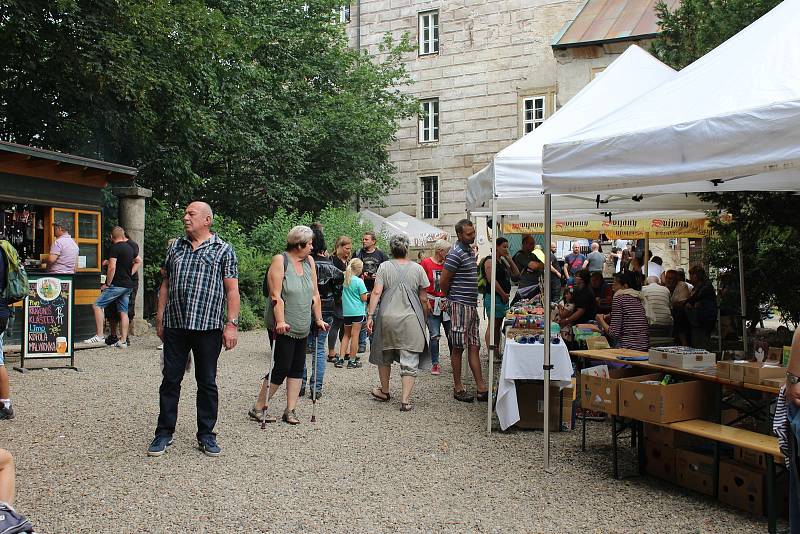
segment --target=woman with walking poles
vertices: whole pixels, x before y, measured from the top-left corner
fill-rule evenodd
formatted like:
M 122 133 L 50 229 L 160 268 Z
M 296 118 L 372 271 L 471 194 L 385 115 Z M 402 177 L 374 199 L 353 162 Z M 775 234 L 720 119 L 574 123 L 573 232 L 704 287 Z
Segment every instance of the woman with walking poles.
M 430 358 L 426 320 L 429 309 L 426 289 L 430 283 L 424 269 L 418 264 L 407 259 L 409 240 L 403 236 L 393 236 L 389 241 L 392 260 L 381 263 L 376 274 L 375 285 L 371 296 L 366 327 L 368 332 L 373 335 L 369 361 L 378 366 L 380 385 L 372 389 L 371 394 L 378 401 L 387 402 L 391 399 L 389 383 L 392 362 L 399 361 L 401 380 L 401 399 L 400 410 L 406 412 L 412 410 L 411 395 L 419 368 L 429 368 Z
M 305 347 L 313 324 L 315 330 L 328 330 L 329 325 L 323 320 L 314 261 L 311 256 L 313 233 L 308 226 L 295 226 L 288 232 L 286 251 L 273 257 L 268 273 L 269 302 L 266 311 L 266 319 L 272 343 L 272 365 L 264 380 L 256 402 L 248 415 L 253 419 L 263 423 L 277 420 L 266 413 L 269 401 L 286 379 L 287 400 L 282 418 L 284 422 L 295 425 L 300 423 L 295 410 L 299 395 L 305 363 Z

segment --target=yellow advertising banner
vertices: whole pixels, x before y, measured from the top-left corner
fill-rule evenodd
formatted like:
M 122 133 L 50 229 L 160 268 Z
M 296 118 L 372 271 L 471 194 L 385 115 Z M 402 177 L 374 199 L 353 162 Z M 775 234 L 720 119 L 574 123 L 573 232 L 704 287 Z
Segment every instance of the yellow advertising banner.
M 590 220 L 552 221 L 552 234 L 557 235 L 589 239 L 596 239 L 600 234 L 604 234 L 610 239 L 644 239 L 647 233 L 651 239 L 677 238 L 707 238 L 713 234 L 707 219 L 667 218 L 638 219 L 634 220 L 619 219 L 610 221 Z M 503 234 L 544 234 L 544 222 L 505 222 L 503 226 Z

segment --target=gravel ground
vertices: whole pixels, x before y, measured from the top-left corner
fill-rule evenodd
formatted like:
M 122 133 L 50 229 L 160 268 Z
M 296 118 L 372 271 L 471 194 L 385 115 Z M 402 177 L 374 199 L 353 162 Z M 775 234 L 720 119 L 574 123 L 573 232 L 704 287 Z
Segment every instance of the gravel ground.
M 221 357 L 219 369 L 220 409 L 217 433 L 223 456 L 209 459 L 195 448 L 195 386 L 193 376 L 186 379 L 174 446 L 160 459 L 145 456 L 157 416 L 160 375 L 156 337 L 138 338 L 128 351 L 106 348 L 79 352 L 77 361 L 83 372 L 55 370 L 11 374 L 12 394 L 18 416 L 14 421 L 0 421 L 0 445 L 11 450 L 17 461 L 17 506 L 43 533 L 120 532 L 276 532 L 280 531 L 355 532 L 766 532 L 766 522 L 657 481 L 633 476 L 635 459 L 628 449 L 622 453 L 623 481 L 612 480 L 608 425 L 596 423 L 590 427 L 588 453 L 579 453 L 580 432 L 557 433 L 552 436 L 552 474 L 542 471 L 542 432 L 485 433 L 485 404 L 465 405 L 452 400 L 450 368 L 445 362 L 442 376 L 422 375 L 417 384 L 415 411 L 401 414 L 396 400 L 384 405 L 369 399 L 368 388 L 377 383 L 377 372 L 368 364 L 358 371 L 329 367 L 315 425 L 310 423 L 311 403 L 305 399 L 297 408 L 303 423 L 295 428 L 280 422 L 263 431 L 246 417 L 265 365 L 265 335 L 260 332 L 244 333 L 236 350 Z M 399 376 L 392 376 L 392 395 L 399 398 Z M 284 402 L 281 390 L 275 406 Z

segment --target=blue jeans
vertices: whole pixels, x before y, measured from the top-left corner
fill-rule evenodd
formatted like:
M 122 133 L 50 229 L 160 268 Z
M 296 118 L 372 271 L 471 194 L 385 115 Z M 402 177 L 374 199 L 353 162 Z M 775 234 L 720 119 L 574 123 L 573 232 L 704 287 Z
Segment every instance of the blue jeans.
M 435 315 L 429 312 L 427 320 L 427 324 L 430 338 L 430 349 L 432 364 L 436 364 L 439 363 L 440 353 L 439 343 L 441 335 L 441 326 L 444 326 L 445 333 L 448 340 L 448 347 L 451 331 L 451 320 L 443 321 L 443 314 Z
M 315 385 L 316 391 L 321 391 L 327 362 L 327 342 L 328 332 L 320 330 L 315 337 L 312 330 L 308 337 L 308 345 L 310 349 L 314 350 L 314 346 L 316 341 L 316 355 L 312 354 L 312 358 L 316 356 L 316 361 L 317 377 L 312 374 L 310 382 Z M 302 389 L 306 389 L 307 379 L 307 365 L 303 371 Z M 324 317 L 325 322 L 330 324 L 334 319 L 331 317 Z
M 99 308 L 104 309 L 113 302 L 117 302 L 117 310 L 121 313 L 128 313 L 129 299 L 133 289 L 129 288 L 114 286 L 112 285 L 103 290 L 94 304 Z
M 368 335 L 366 327 L 366 319 L 365 321 L 361 323 L 361 329 L 359 333 L 359 343 L 358 341 L 359 348 L 362 347 L 366 347 L 366 343 Z

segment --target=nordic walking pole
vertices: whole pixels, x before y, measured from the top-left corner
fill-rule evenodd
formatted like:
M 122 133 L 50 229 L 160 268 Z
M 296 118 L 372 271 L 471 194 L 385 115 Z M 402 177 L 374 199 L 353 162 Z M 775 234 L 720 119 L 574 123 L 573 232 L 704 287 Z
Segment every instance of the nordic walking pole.
M 313 380 L 311 396 L 312 396 L 312 413 L 310 421 L 315 424 L 316 420 L 316 388 L 318 377 L 317 359 L 318 343 L 319 342 L 318 335 L 319 329 L 315 326 L 312 330 L 312 335 L 314 335 L 314 352 L 312 355 L 312 370 Z
M 266 398 L 264 406 L 262 409 L 262 414 L 261 429 L 266 431 L 267 419 L 267 413 L 269 406 L 270 400 L 271 378 L 272 370 L 274 366 L 275 351 L 278 332 L 273 329 L 273 339 L 272 339 L 270 355 L 268 359 L 268 372 L 266 378 Z M 273 299 L 272 303 L 273 311 L 274 313 L 275 302 Z

